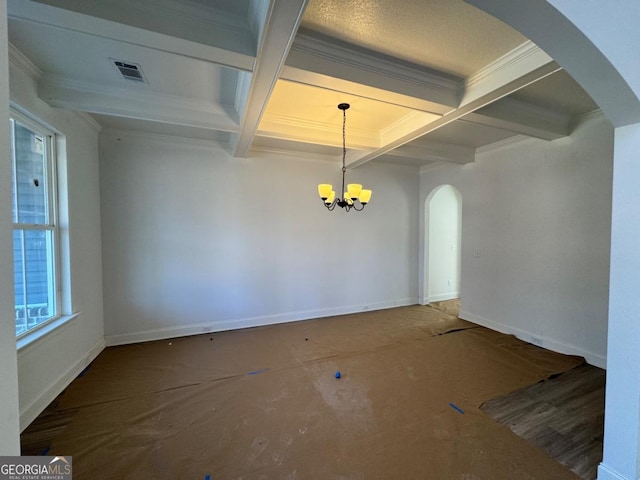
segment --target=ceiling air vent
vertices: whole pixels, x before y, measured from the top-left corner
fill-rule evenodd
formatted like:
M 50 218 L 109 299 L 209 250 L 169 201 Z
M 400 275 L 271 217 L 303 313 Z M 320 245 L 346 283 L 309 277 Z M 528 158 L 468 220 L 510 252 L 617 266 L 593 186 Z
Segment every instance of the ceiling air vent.
M 147 83 L 141 68 L 139 64 L 113 59 L 110 59 L 114 66 L 118 69 L 121 74 L 125 79 L 137 82 L 143 83 Z

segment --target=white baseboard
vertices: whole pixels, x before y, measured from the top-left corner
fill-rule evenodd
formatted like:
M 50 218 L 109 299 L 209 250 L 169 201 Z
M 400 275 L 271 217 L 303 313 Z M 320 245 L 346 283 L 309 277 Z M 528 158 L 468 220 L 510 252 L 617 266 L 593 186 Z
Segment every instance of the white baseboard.
M 606 357 L 584 349 L 578 346 L 565 343 L 560 341 L 534 334 L 516 327 L 491 320 L 484 317 L 461 310 L 459 313 L 459 317 L 482 326 L 504 333 L 513 335 L 522 340 L 555 352 L 570 355 L 575 355 L 584 357 L 587 363 L 601 368 L 606 369 Z
M 365 305 L 349 306 L 280 314 L 204 323 L 162 328 L 158 329 L 123 334 L 107 335 L 105 341 L 107 346 L 113 346 L 194 335 L 261 326 L 299 321 L 325 317 L 363 312 L 417 304 L 418 298 L 413 298 L 402 299 Z
M 78 375 L 92 362 L 105 347 L 105 343 L 104 339 L 100 339 L 97 343 L 93 345 L 85 355 L 64 372 L 53 380 L 32 402 L 21 410 L 20 415 L 20 431 L 22 432 Z
M 456 299 L 460 297 L 460 293 L 458 292 L 447 292 L 449 293 L 437 294 L 439 295 L 434 295 L 427 297 L 427 299 L 426 303 L 436 302 L 441 301 Z
M 625 476 L 608 466 L 601 462 L 598 468 L 597 480 L 633 480 Z

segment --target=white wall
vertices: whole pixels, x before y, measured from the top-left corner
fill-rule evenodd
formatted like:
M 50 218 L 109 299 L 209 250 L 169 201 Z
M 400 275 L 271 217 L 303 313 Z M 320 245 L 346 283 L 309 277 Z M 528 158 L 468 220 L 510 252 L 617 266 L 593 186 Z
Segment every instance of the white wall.
M 427 200 L 428 207 L 427 230 L 424 234 L 429 238 L 428 245 L 428 260 L 427 264 L 428 272 L 428 291 L 427 302 L 458 298 L 460 293 L 460 201 L 458 193 L 450 184 L 436 187 L 431 198 Z
M 37 98 L 35 84 L 19 55 L 12 51 L 10 73 L 10 89 L 11 101 L 21 109 L 36 117 L 65 138 L 58 156 L 60 175 L 59 181 L 61 192 L 67 192 L 60 200 L 62 237 L 61 242 L 63 252 L 69 260 L 69 268 L 66 273 L 72 303 L 65 313 L 74 312 L 77 316 L 60 328 L 18 351 L 18 372 L 21 428 L 25 428 L 104 347 L 102 303 L 102 285 L 98 141 L 98 130 L 82 117 L 71 112 L 52 108 Z
M 530 139 L 477 153 L 476 162 L 463 166 L 446 166 L 421 173 L 421 195 L 423 200 L 436 185 L 447 183 L 457 187 L 463 196 L 462 232 L 461 317 L 519 337 L 553 350 L 582 355 L 591 363 L 604 367 L 606 359 L 609 254 L 610 240 L 613 130 L 605 118 L 599 115 L 584 121 L 569 138 L 548 142 Z
M 0 455 L 19 455 L 19 413 L 17 383 L 17 364 L 15 330 L 15 320 L 13 278 L 13 257 L 12 216 L 10 208 L 0 208 L 0 386 Z M 0 146 L 0 206 L 12 204 L 11 167 L 9 132 L 9 82 L 6 0 L 0 0 Z
M 317 183 L 337 183 L 341 180 L 339 162 L 272 154 L 245 160 L 233 158 L 216 144 L 131 133 L 104 132 L 100 135 L 104 273 L 105 329 L 108 345 L 308 318 L 417 303 L 417 275 L 419 174 L 416 170 L 375 164 L 347 172 L 347 180 L 360 182 L 374 190 L 372 201 L 362 212 L 326 211 L 317 194 Z

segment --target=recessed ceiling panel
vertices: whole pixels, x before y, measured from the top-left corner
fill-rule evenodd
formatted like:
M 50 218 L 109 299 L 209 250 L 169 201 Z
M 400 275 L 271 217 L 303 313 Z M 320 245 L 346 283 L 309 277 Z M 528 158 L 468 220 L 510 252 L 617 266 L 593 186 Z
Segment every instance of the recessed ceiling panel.
M 442 127 L 411 143 L 413 145 L 419 145 L 421 141 L 433 141 L 448 144 L 452 144 L 466 146 L 476 148 L 488 145 L 515 136 L 513 132 L 508 131 L 462 120 L 458 120 Z
M 342 141 L 342 129 L 343 113 L 336 107 L 341 103 L 349 103 L 350 107 L 346 112 L 346 139 L 347 147 L 358 148 L 377 148 L 380 143 L 380 136 L 402 124 L 405 119 L 427 118 L 435 120 L 438 116 L 370 99 L 287 81 L 279 80 L 275 88 L 259 127 L 259 134 L 265 136 L 274 136 L 302 141 L 321 143 L 327 145 L 340 145 Z
M 130 89 L 143 93 L 147 91 L 168 95 L 218 103 L 229 99 L 220 97 L 220 90 L 223 85 L 227 68 L 186 57 L 68 30 L 11 19 L 9 19 L 9 38 L 12 43 L 47 75 L 53 74 L 95 87 L 110 87 Z M 118 69 L 114 67 L 112 59 L 139 64 L 143 70 L 148 84 L 143 83 L 137 84 L 123 79 Z
M 251 31 L 247 17 L 249 2 L 245 0 L 199 0 L 68 0 L 36 0 L 37 2 L 77 13 L 175 37 L 202 44 L 231 50 L 241 54 L 254 56 L 256 48 L 254 36 Z
M 408 61 L 466 78 L 527 40 L 520 33 L 493 17 L 460 0 L 361 0 L 310 0 L 304 15 L 302 25 L 307 28 L 341 40 Z

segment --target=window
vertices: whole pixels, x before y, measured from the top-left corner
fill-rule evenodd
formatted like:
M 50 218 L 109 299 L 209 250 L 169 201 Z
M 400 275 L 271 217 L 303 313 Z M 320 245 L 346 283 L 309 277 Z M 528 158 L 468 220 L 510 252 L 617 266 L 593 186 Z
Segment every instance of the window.
M 11 134 L 11 155 L 12 159 L 14 275 L 16 324 L 16 335 L 20 337 L 29 331 L 58 317 L 60 304 L 57 285 L 57 227 L 55 158 L 53 133 L 12 111 L 10 122 Z

